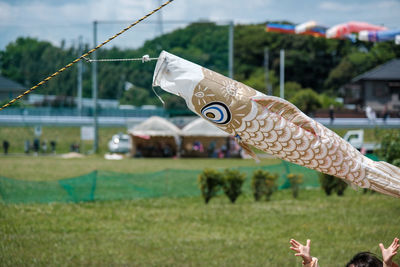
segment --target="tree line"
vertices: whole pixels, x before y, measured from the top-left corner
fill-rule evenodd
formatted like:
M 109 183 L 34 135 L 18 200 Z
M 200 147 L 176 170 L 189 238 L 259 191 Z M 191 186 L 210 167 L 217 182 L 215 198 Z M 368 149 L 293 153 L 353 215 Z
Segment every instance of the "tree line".
M 339 96 L 338 88 L 348 82 L 354 77 L 393 58 L 400 57 L 400 46 L 396 46 L 393 42 L 371 43 L 357 41 L 329 39 L 290 34 L 269 33 L 265 31 L 265 24 L 234 25 L 234 78 L 262 92 L 267 93 L 265 82 L 264 59 L 264 49 L 268 47 L 270 70 L 268 76 L 275 95 L 279 95 L 279 57 L 280 49 L 285 49 L 285 98 L 289 99 L 294 98 L 296 93 L 307 90 L 324 96 L 320 102 L 325 106 L 331 102 L 322 100 Z M 164 50 L 226 75 L 228 74 L 228 26 L 211 23 L 193 23 L 184 28 L 176 30 L 145 42 L 143 46 L 137 49 L 123 49 L 114 47 L 98 50 L 98 58 L 132 58 L 141 57 L 145 54 L 155 57 Z M 20 83 L 28 88 L 39 82 L 44 78 L 78 57 L 78 47 L 55 46 L 48 42 L 26 37 L 20 37 L 0 52 L 0 69 L 2 75 Z M 109 62 L 107 63 L 98 63 L 98 94 L 99 98 L 119 99 L 121 103 L 138 106 L 146 104 L 162 105 L 151 89 L 152 77 L 156 62 L 151 62 L 144 64 L 136 62 Z M 77 68 L 73 67 L 50 81 L 39 89 L 36 93 L 63 96 L 77 96 Z M 91 97 L 91 65 L 84 62 L 83 81 L 83 97 Z M 185 109 L 185 103 L 175 96 L 159 92 L 170 109 Z M 90 50 L 86 44 L 84 51 Z M 132 86 L 126 86 L 129 82 Z

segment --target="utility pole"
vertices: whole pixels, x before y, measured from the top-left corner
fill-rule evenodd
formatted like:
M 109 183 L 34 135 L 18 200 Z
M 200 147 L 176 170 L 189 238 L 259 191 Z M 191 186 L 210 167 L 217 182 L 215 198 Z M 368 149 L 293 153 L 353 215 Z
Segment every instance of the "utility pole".
M 272 87 L 269 81 L 269 51 L 268 47 L 265 47 L 264 50 L 264 59 L 265 77 L 265 84 L 268 96 L 269 95 L 273 95 L 272 88 Z
M 97 50 L 95 50 L 92 54 L 92 59 L 94 60 L 92 63 L 92 87 L 93 109 L 93 118 L 94 138 L 93 149 L 93 153 L 97 153 L 98 149 L 98 128 L 97 107 L 97 94 L 98 90 L 97 86 L 97 61 L 96 63 L 97 55 Z M 97 45 L 97 26 L 98 22 L 94 20 L 93 25 L 93 43 L 94 49 Z
M 280 52 L 280 96 L 283 100 L 284 98 L 284 67 L 285 61 L 284 63 L 285 54 L 284 49 L 281 49 Z
M 82 116 L 82 80 L 83 64 L 81 59 L 78 63 L 77 67 L 78 72 L 77 79 L 77 85 L 78 93 L 77 91 L 78 105 L 78 115 L 81 116 Z M 81 56 L 83 52 L 82 41 L 82 36 L 79 36 L 78 41 L 78 56 Z
M 235 22 L 231 21 L 229 23 L 229 32 L 228 51 L 228 62 L 229 78 L 233 79 L 234 71 L 234 55 L 233 57 L 234 51 L 234 23 Z

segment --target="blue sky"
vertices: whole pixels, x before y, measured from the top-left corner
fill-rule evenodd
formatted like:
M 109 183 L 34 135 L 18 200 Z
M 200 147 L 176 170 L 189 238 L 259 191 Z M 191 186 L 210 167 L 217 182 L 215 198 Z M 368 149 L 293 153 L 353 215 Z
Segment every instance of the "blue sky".
M 176 0 L 164 9 L 161 16 L 166 20 L 176 20 L 195 21 L 203 19 L 223 21 L 232 20 L 236 23 L 257 23 L 269 20 L 287 20 L 296 23 L 300 23 L 310 20 L 315 20 L 326 27 L 352 20 L 363 21 L 384 26 L 394 29 L 400 28 L 400 0 L 324 0 L 320 1 L 314 0 L 231 0 L 227 1 L 205 0 Z M 59 0 L 0 0 L 0 49 L 4 49 L 6 45 L 20 36 L 28 36 L 49 41 L 56 45 L 60 45 L 61 40 L 65 40 L 67 46 L 76 44 L 78 37 L 82 35 L 84 42 L 92 44 L 92 21 L 97 20 L 117 20 L 134 21 L 156 7 L 165 0 Z M 147 39 L 151 39 L 158 35 L 160 31 L 156 24 L 152 23 L 138 25 L 122 36 L 111 42 L 108 46 L 138 47 Z M 99 24 L 98 41 L 103 41 L 130 23 L 122 23 L 118 24 Z M 164 31 L 167 32 L 186 24 L 164 24 Z M 158 19 L 156 15 L 149 20 L 154 22 Z

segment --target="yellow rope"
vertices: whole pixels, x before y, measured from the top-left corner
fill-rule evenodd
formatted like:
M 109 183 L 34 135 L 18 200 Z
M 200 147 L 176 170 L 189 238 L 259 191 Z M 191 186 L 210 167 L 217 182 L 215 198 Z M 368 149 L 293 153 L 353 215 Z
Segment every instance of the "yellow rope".
M 30 93 L 54 77 L 58 75 L 73 65 L 86 57 L 109 42 L 125 32 L 140 22 L 144 20 L 164 7 L 174 1 L 175 0 L 168 0 L 168 1 L 152 11 L 133 23 L 116 34 L 97 46 L 73 61 L 46 78 L 20 95 L 10 101 L 6 104 L 1 107 L 0 111 L 9 106 L 24 96 Z

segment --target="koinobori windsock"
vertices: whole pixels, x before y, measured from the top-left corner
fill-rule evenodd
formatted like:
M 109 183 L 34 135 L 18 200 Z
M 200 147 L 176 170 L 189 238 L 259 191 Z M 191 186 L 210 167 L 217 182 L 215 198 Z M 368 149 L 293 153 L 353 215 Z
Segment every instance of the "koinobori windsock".
M 400 29 L 395 29 L 397 30 L 377 31 L 370 31 L 364 30 L 366 31 L 360 31 L 358 37 L 359 40 L 363 41 L 378 42 L 391 41 L 395 40 L 396 36 L 400 36 Z
M 370 23 L 355 21 L 351 21 L 349 22 L 335 25 L 328 29 L 327 28 L 326 34 L 326 38 L 344 38 L 349 35 L 353 33 L 359 33 L 359 32 L 364 30 L 373 31 L 378 31 L 387 30 L 387 28 L 382 26 L 369 24 Z
M 400 169 L 385 162 L 376 162 L 364 156 L 356 149 L 332 131 L 307 116 L 292 104 L 280 98 L 266 95 L 243 84 L 164 51 L 159 56 L 153 78 L 153 86 L 159 86 L 164 90 L 184 98 L 189 109 L 228 133 L 235 137 L 241 146 L 249 153 L 255 155 L 249 147 L 250 145 L 284 160 L 329 174 L 343 179 L 362 188 L 367 188 L 396 197 L 400 197 Z

